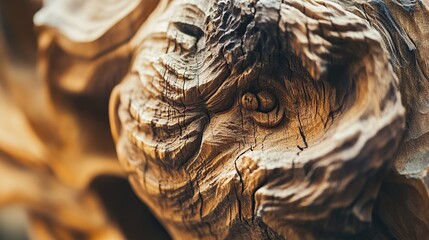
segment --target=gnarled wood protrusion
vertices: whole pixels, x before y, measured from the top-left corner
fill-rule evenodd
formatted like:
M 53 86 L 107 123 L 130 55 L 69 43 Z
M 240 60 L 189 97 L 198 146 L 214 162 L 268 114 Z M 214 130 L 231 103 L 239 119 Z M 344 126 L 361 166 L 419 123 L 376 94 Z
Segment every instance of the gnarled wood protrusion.
M 129 230 L 147 228 L 146 221 L 136 217 L 141 207 L 126 185 L 118 186 L 111 176 L 126 177 L 116 160 L 117 155 L 135 191 L 175 239 L 424 239 L 429 235 L 429 183 L 427 172 L 429 165 L 429 60 L 429 1 L 255 0 L 57 0 L 46 2 L 34 18 L 38 36 L 38 66 L 41 80 L 27 84 L 29 79 L 36 78 L 34 68 L 22 75 L 11 65 L 0 65 L 0 116 L 0 129 L 0 206 L 19 203 L 28 209 L 35 236 L 44 239 L 84 238 L 93 239 L 147 237 L 146 233 L 131 235 Z M 10 57 L 2 51 L 0 57 L 2 63 Z
M 111 102 L 111 121 L 120 160 L 130 174 L 130 180 L 140 197 L 149 205 L 175 238 L 263 238 L 312 239 L 359 236 L 370 237 L 402 236 L 403 232 L 383 232 L 382 225 L 373 224 L 374 214 L 386 221 L 384 209 L 373 208 L 374 203 L 383 203 L 385 195 L 378 195 L 380 186 L 396 157 L 405 125 L 415 120 L 410 109 L 420 105 L 401 95 L 416 83 L 401 71 L 394 59 L 398 48 L 405 47 L 399 35 L 395 39 L 398 45 L 393 45 L 384 34 L 398 31 L 385 16 L 386 5 L 382 2 L 279 1 L 262 0 L 258 1 L 172 1 L 160 7 L 148 22 L 139 47 L 127 77 L 115 90 Z M 426 218 L 421 226 L 425 229 L 415 236 L 422 236 L 429 228 Z M 421 3 L 418 11 L 426 11 L 426 5 Z M 415 37 L 423 37 L 426 32 L 418 32 Z M 419 197 L 427 198 L 424 188 Z M 397 160 L 396 167 L 400 169 L 401 160 Z M 405 102 L 406 112 L 402 106 L 401 97 Z

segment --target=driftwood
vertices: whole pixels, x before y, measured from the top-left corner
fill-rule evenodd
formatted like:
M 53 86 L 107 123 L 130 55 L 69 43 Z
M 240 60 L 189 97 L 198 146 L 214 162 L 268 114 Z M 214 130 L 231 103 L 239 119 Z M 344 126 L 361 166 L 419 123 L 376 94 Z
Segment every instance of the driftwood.
M 429 234 L 429 65 L 429 4 L 427 0 L 418 1 L 220 0 L 152 0 L 142 1 L 59 0 L 47 2 L 34 17 L 38 38 L 37 66 L 39 73 L 35 93 L 11 81 L 2 81 L 5 91 L 0 92 L 1 129 L 0 136 L 0 171 L 5 179 L 16 179 L 13 185 L 6 181 L 0 189 L 0 206 L 20 202 L 31 214 L 34 236 L 41 239 L 76 238 L 144 238 L 151 231 L 162 231 L 155 227 L 142 232 L 128 226 L 143 226 L 151 216 L 131 194 L 127 185 L 109 179 L 127 176 L 135 192 L 174 239 L 426 239 Z M 26 92 L 31 104 L 17 96 Z M 122 201 L 115 200 L 115 192 L 124 194 Z M 10 73 L 2 79 L 20 78 Z

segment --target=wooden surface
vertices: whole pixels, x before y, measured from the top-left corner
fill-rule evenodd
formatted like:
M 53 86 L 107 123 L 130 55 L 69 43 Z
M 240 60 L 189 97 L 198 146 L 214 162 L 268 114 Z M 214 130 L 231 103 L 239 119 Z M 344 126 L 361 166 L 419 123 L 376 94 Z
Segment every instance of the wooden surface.
M 31 24 L 31 32 L 27 29 L 20 35 L 12 35 L 7 31 L 1 31 L 0 44 L 1 64 L 0 89 L 0 168 L 1 175 L 0 194 L 0 207 L 17 204 L 27 210 L 30 224 L 29 233 L 32 239 L 133 239 L 144 234 L 155 239 L 164 239 L 166 235 L 146 207 L 138 201 L 124 179 L 125 175 L 117 162 L 113 141 L 110 133 L 107 115 L 109 93 L 115 82 L 119 82 L 121 77 L 115 64 L 119 62 L 123 67 L 130 59 L 125 46 L 138 27 L 121 33 L 122 39 L 119 46 L 112 45 L 98 54 L 112 53 L 104 57 L 85 57 L 67 52 L 58 44 L 60 32 L 46 22 L 37 27 L 39 41 L 37 67 L 20 55 L 14 56 L 15 44 L 29 40 L 27 36 L 33 33 L 32 15 L 29 15 L 30 22 L 25 22 L 21 25 Z M 54 14 L 57 8 L 73 11 L 62 4 L 72 7 L 74 1 L 55 1 L 55 8 L 49 3 L 35 16 Z M 15 10 L 15 4 L 2 3 L 2 12 L 12 11 L 7 15 L 1 15 L 6 19 L 1 29 L 20 27 L 7 17 L 20 13 Z M 67 17 L 63 25 L 82 18 L 74 12 L 65 13 L 61 12 L 63 17 Z M 67 43 L 69 47 L 76 49 L 81 47 L 85 39 L 75 42 L 71 39 Z M 97 4 L 98 0 L 75 2 L 75 11 L 81 11 L 80 4 Z M 147 16 L 147 12 L 138 10 L 139 16 L 133 12 L 140 25 Z M 105 78 L 110 74 L 101 70 L 107 67 L 111 68 L 113 75 L 110 80 Z M 16 4 L 28 7 L 32 2 L 23 1 Z M 10 37 L 18 38 L 18 43 L 5 41 Z M 104 32 L 117 25 L 117 21 L 111 23 Z M 140 1 L 138 6 L 125 3 L 134 9 L 142 7 Z M 142 226 L 129 224 L 131 222 L 141 222 Z M 103 35 L 91 40 L 97 42 Z M 98 66 L 90 65 L 95 61 L 99 62 Z M 122 23 L 120 29 L 129 28 Z M 58 20 L 58 16 L 47 20 Z M 31 56 L 35 50 L 26 54 Z M 40 20 L 36 20 L 36 25 L 40 24 Z M 120 198 L 112 195 L 120 194 Z M 120 204 L 126 206 L 119 209 Z
M 162 229 L 150 222 L 151 215 L 142 204 L 146 205 L 174 239 L 426 239 L 429 234 L 429 183 L 427 174 L 429 164 L 429 1 L 423 1 L 215 0 L 121 0 L 58 0 L 47 1 L 34 17 L 38 40 L 37 75 L 31 64 L 27 75 L 18 74 L 16 64 L 2 65 L 0 100 L 0 124 L 0 173 L 0 205 L 19 203 L 29 210 L 33 237 L 37 239 L 98 239 L 133 239 L 166 237 Z M 126 176 L 142 203 L 133 198 L 128 185 L 109 180 Z M 10 63 L 12 52 L 1 56 L 1 62 Z M 4 41 L 0 46 L 10 50 L 10 43 Z M 120 192 L 123 200 L 113 197 Z M 139 226 L 146 226 L 145 231 L 139 231 Z
M 425 113 L 425 106 L 417 98 L 427 100 L 426 88 L 418 90 L 414 87 L 420 81 L 426 84 L 427 80 L 420 72 L 425 63 L 414 53 L 425 50 L 425 44 L 417 41 L 428 36 L 423 27 L 413 29 L 412 35 L 417 38 L 414 49 L 403 50 L 411 41 L 400 23 L 412 17 L 416 24 L 428 25 L 423 16 L 428 7 L 422 3 L 415 7 L 413 15 L 403 10 L 406 6 L 376 2 L 359 3 L 315 1 L 172 1 L 147 23 L 147 27 L 127 77 L 116 89 L 111 99 L 111 118 L 120 161 L 130 173 L 130 180 L 139 195 L 154 211 L 175 238 L 259 239 L 264 238 L 309 239 L 332 238 L 357 234 L 370 227 L 380 186 L 393 161 L 399 148 L 406 149 L 408 144 L 418 144 L 421 140 L 400 142 L 407 123 L 406 135 L 418 130 L 417 136 L 424 135 L 427 121 L 415 118 L 413 108 Z M 408 166 L 414 165 L 415 152 L 427 152 L 428 146 L 422 142 L 422 148 L 413 147 L 403 156 L 403 149 L 394 165 L 400 173 L 409 174 Z M 421 239 L 428 231 L 428 216 L 424 216 L 423 232 L 416 233 Z M 420 162 L 417 171 L 423 173 L 428 165 Z M 411 62 L 405 67 L 392 60 Z M 399 238 L 404 233 L 387 233 Z M 383 226 L 373 224 L 374 232 Z M 383 219 L 388 224 L 394 224 L 392 219 Z M 393 41 L 385 33 L 393 34 Z M 401 20 L 394 20 L 395 13 Z

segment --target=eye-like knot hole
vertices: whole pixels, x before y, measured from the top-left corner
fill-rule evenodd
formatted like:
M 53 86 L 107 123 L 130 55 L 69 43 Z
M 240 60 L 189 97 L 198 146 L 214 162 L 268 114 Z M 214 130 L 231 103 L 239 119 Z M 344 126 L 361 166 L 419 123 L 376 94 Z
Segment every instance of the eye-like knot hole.
M 255 94 L 248 92 L 243 95 L 241 101 L 242 105 L 246 110 L 253 111 L 258 110 L 258 111 L 266 113 L 271 111 L 275 108 L 277 103 L 276 99 L 273 94 L 267 91 L 261 91 L 255 95 Z
M 258 124 L 267 127 L 273 127 L 279 124 L 283 118 L 284 113 L 284 109 L 280 107 L 275 96 L 270 92 L 264 90 L 257 93 L 256 95 L 252 93 L 248 92 L 244 94 L 241 99 L 241 104 L 244 109 L 251 112 L 250 117 Z
M 273 94 L 267 91 L 260 91 L 262 92 L 257 93 L 257 97 L 259 105 L 258 110 L 259 108 L 259 111 L 267 113 L 268 112 L 272 111 L 276 105 L 277 104 L 276 99 Z
M 246 92 L 242 97 L 241 101 L 242 105 L 246 110 L 253 111 L 258 109 L 259 105 L 257 97 L 252 93 Z

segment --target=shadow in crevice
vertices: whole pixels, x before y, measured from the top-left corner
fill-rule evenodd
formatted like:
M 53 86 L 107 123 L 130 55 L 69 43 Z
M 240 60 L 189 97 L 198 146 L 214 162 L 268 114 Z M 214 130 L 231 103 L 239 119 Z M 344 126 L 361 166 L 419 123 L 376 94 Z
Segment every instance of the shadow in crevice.
M 115 220 L 125 235 L 126 239 L 132 240 L 136 239 L 149 239 L 166 240 L 171 239 L 166 231 L 142 201 L 136 196 L 127 180 L 122 178 L 102 176 L 97 178 L 92 182 L 91 187 L 100 197 L 111 218 Z

